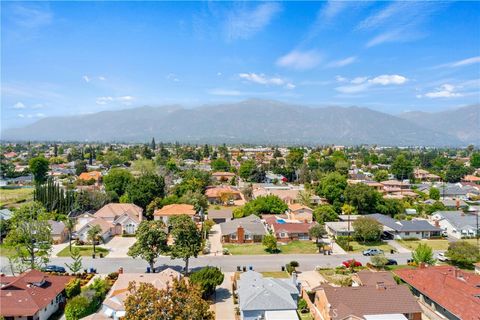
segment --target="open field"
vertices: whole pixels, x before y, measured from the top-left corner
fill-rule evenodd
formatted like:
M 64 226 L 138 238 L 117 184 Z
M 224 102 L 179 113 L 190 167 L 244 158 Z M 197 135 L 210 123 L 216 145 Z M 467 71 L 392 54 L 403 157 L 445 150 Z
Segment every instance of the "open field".
M 318 250 L 314 242 L 306 241 L 293 241 L 289 243 L 284 245 L 278 243 L 278 249 L 281 251 L 277 254 L 310 254 L 317 253 Z M 252 255 L 269 254 L 261 243 L 255 243 L 251 244 L 223 244 L 223 248 L 227 248 L 232 255 Z
M 80 250 L 80 255 L 83 256 L 91 256 L 93 253 L 93 246 L 74 246 Z M 68 245 L 67 247 L 60 251 L 57 255 L 59 257 L 70 257 L 71 255 Z M 96 252 L 97 258 L 100 253 L 102 253 L 105 257 L 110 252 L 106 249 L 101 247 L 96 247 Z
M 14 188 L 16 189 L 8 188 L 0 188 L 0 207 L 18 207 L 21 203 L 29 201 L 33 199 L 33 194 L 34 188 Z

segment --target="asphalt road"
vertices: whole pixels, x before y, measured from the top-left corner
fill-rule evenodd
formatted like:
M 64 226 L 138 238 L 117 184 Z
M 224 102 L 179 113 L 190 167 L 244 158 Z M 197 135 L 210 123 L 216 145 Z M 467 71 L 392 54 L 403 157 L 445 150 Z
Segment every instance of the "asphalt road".
M 261 271 L 279 271 L 283 265 L 293 260 L 298 261 L 300 266 L 297 269 L 301 271 L 313 270 L 316 266 L 327 267 L 335 267 L 340 265 L 344 261 L 352 258 L 365 264 L 370 261 L 370 257 L 365 257 L 361 254 L 350 254 L 334 255 L 312 254 L 290 255 L 279 254 L 277 255 L 206 256 L 202 256 L 190 259 L 189 268 L 192 269 L 209 265 L 218 267 L 227 272 L 236 271 L 238 266 L 252 266 L 254 270 Z M 84 257 L 83 262 L 84 268 L 96 268 L 98 273 L 108 273 L 116 271 L 122 266 L 125 272 L 146 272 L 147 263 L 141 259 L 123 258 L 99 258 L 95 259 Z M 168 257 L 160 257 L 156 263 L 156 267 L 162 269 L 168 266 L 180 270 L 184 265 L 184 261 L 177 259 L 173 260 Z M 389 258 L 397 260 L 398 264 L 406 264 L 411 257 L 411 253 L 397 253 L 385 255 Z M 65 266 L 65 262 L 71 263 L 71 258 L 52 258 L 49 264 Z M 10 269 L 8 265 L 8 261 L 3 257 L 0 258 L 0 272 L 10 274 Z

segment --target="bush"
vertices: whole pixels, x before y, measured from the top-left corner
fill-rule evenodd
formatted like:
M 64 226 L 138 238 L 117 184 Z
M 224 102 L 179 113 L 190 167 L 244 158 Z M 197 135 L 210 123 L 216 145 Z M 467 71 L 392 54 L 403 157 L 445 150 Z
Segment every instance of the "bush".
M 90 306 L 90 302 L 88 298 L 84 296 L 80 295 L 81 296 L 76 296 L 69 300 L 65 308 L 65 316 L 67 320 L 77 320 L 82 318 L 90 314 L 89 312 Z
M 191 282 L 198 285 L 202 291 L 202 297 L 206 298 L 213 294 L 215 291 L 216 286 L 220 285 L 224 281 L 224 276 L 220 269 L 216 267 L 207 266 L 207 267 L 201 269 L 191 274 L 190 279 Z
M 353 251 L 353 246 L 349 245 L 351 246 L 348 245 L 349 241 L 348 240 L 348 236 L 337 236 L 336 238 L 336 242 L 343 250 L 348 251 Z
M 119 273 L 117 272 L 113 272 L 109 274 L 108 274 L 107 278 L 111 280 L 117 280 L 119 275 Z
M 300 298 L 298 302 L 298 307 L 297 305 L 298 310 L 302 313 L 307 313 L 309 310 L 307 302 L 302 298 Z
M 67 298 L 70 299 L 80 294 L 81 290 L 81 280 L 77 278 L 74 279 L 73 279 L 66 285 L 65 289 Z

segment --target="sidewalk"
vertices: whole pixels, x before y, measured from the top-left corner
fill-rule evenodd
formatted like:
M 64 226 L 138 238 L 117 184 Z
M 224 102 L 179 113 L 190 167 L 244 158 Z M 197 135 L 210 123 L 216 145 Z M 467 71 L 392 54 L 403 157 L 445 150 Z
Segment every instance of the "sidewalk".
M 216 289 L 215 298 L 215 315 L 217 320 L 235 320 L 234 308 L 233 295 L 231 291 L 232 289 L 232 278 L 234 274 L 233 272 L 224 272 L 224 280 L 222 284 Z
M 52 245 L 52 251 L 51 255 L 52 257 L 56 257 L 58 253 L 64 249 L 65 248 L 69 246 L 69 242 L 68 241 L 65 243 L 58 244 L 56 245 Z M 74 245 L 73 241 L 72 243 L 72 247 Z

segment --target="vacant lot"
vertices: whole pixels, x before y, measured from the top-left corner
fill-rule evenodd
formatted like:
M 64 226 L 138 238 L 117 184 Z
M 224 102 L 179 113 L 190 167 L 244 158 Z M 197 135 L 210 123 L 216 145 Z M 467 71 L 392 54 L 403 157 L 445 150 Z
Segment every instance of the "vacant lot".
M 80 251 L 80 255 L 83 256 L 91 256 L 93 253 L 93 246 L 76 246 Z M 71 254 L 69 248 L 70 247 L 66 247 L 57 254 L 58 257 L 67 257 L 71 256 Z M 101 247 L 96 247 L 96 253 L 97 257 L 101 252 L 105 257 L 110 252 L 106 249 Z
M 449 241 L 447 240 L 431 239 L 433 240 L 410 240 L 412 241 L 396 240 L 403 246 L 411 250 L 415 250 L 418 246 L 418 245 L 422 243 L 426 244 L 432 248 L 434 250 L 439 250 L 443 251 L 447 250 L 449 245 Z M 467 239 L 463 241 L 466 241 L 472 244 L 476 245 L 476 239 Z
M 308 254 L 317 253 L 318 250 L 314 242 L 307 241 L 293 241 L 285 245 L 278 244 L 279 254 Z M 229 249 L 230 254 L 235 255 L 252 255 L 269 254 L 261 243 L 257 243 L 253 244 L 223 244 L 223 248 Z
M 29 201 L 33 199 L 33 194 L 34 188 L 18 188 L 14 189 L 4 188 L 0 188 L 0 207 L 18 207 L 22 203 Z

